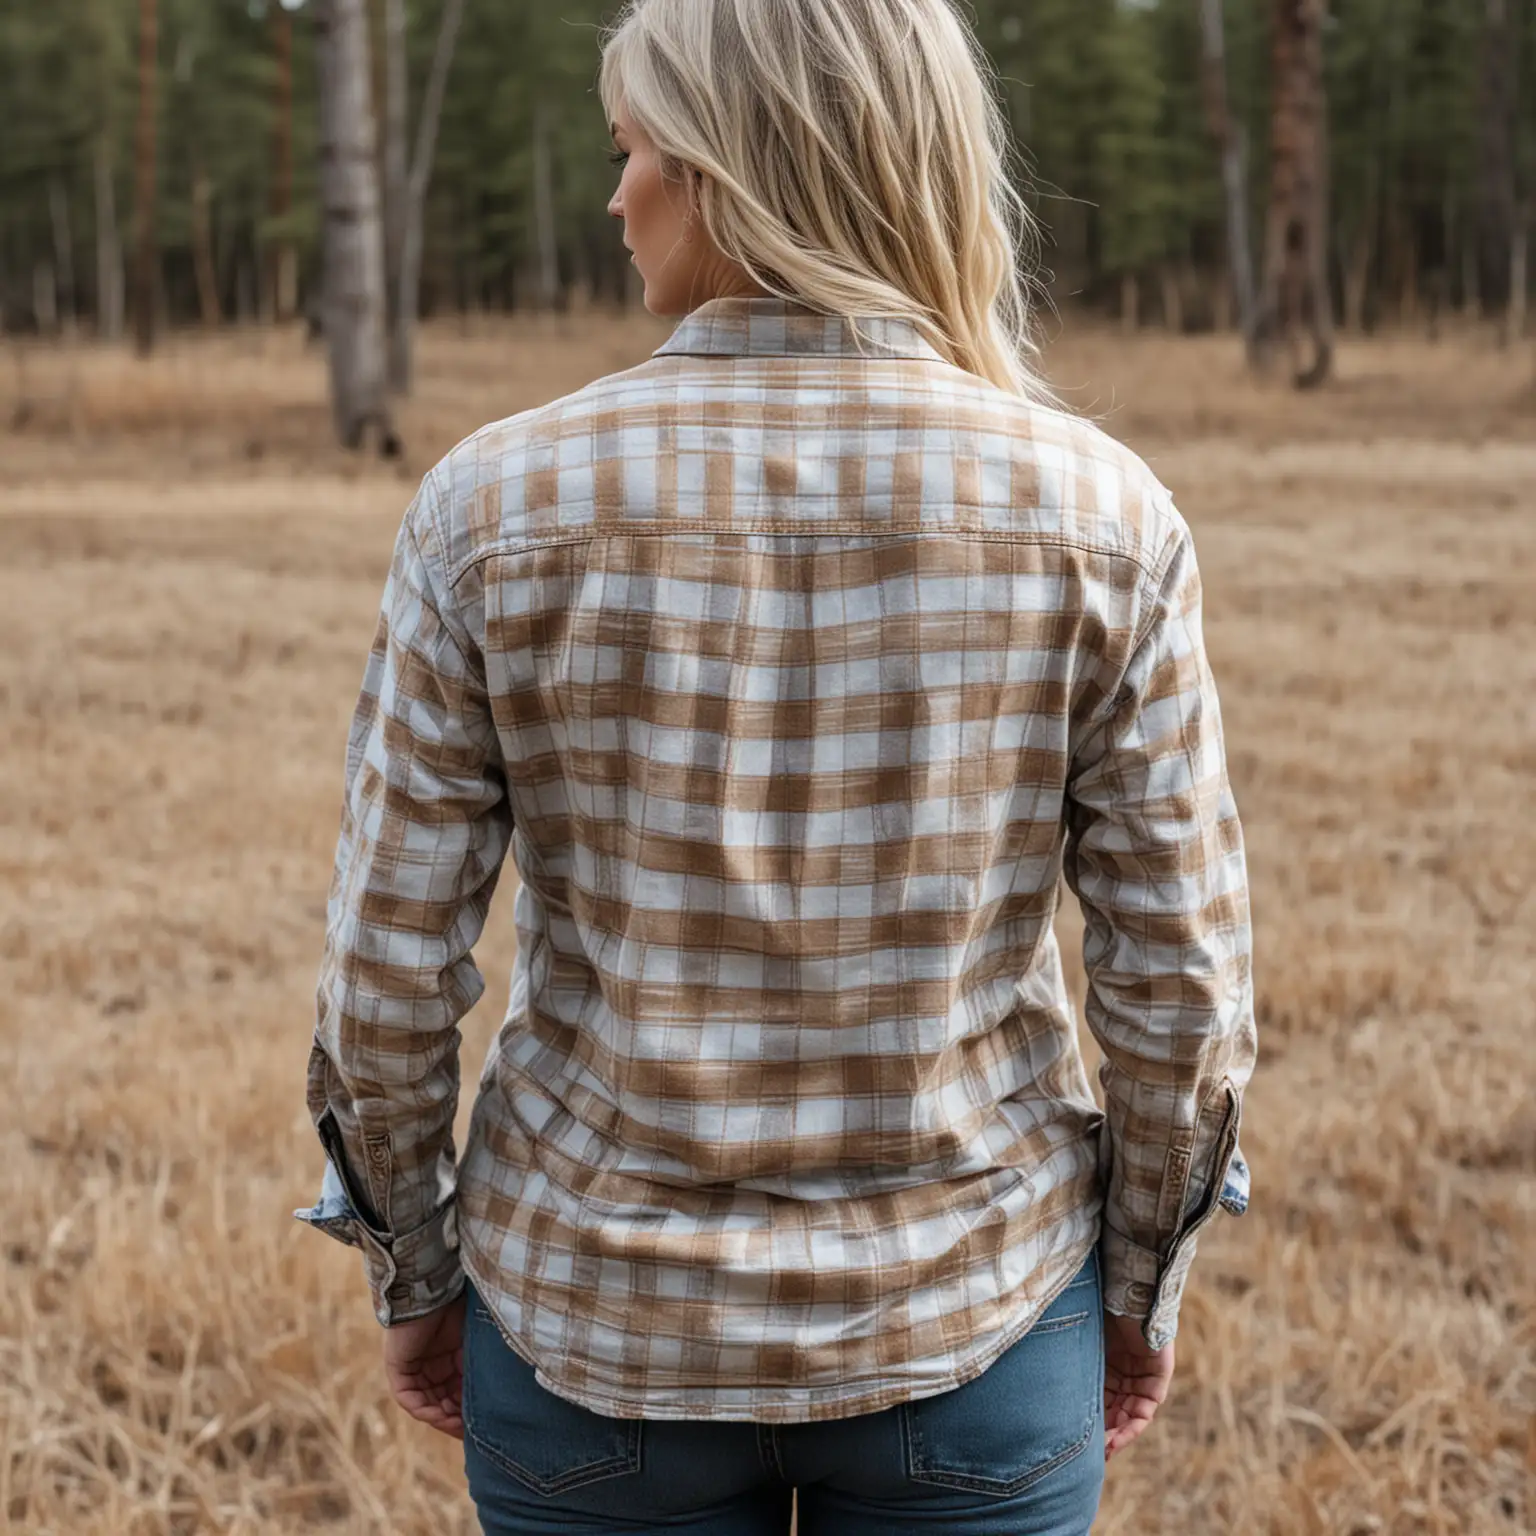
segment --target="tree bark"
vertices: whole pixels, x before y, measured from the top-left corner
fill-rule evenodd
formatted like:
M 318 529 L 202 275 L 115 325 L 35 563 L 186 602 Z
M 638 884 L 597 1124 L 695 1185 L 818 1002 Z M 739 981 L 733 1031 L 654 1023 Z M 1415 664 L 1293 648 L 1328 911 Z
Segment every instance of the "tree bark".
M 123 331 L 125 302 L 123 260 L 116 210 L 115 190 L 110 141 L 104 129 L 96 140 L 94 170 L 95 184 L 97 296 L 97 325 L 99 338 L 111 342 L 120 341 Z
M 408 160 L 409 90 L 407 0 L 384 0 L 385 93 L 383 174 L 386 268 L 386 281 L 390 315 L 398 315 L 406 231 L 409 219 L 410 171 Z M 394 338 L 392 334 L 390 366 L 392 388 L 395 383 Z
M 408 187 L 408 199 L 403 229 L 399 286 L 393 316 L 390 351 L 390 383 L 397 392 L 408 395 L 412 387 L 414 371 L 414 332 L 419 309 L 426 198 L 430 187 L 443 102 L 464 10 L 464 0 L 446 0 L 418 123 Z
M 1326 124 L 1322 45 L 1325 0 L 1275 0 L 1272 41 L 1271 182 L 1266 241 L 1265 293 L 1260 310 L 1259 331 L 1263 350 L 1282 338 L 1292 356 L 1294 381 L 1299 389 L 1323 384 L 1331 370 L 1334 344 L 1332 306 L 1327 267 L 1328 204 Z M 1311 341 L 1311 361 L 1303 360 L 1303 334 Z
M 1202 76 L 1208 122 L 1219 151 L 1226 208 L 1227 243 L 1232 293 L 1238 308 L 1240 327 L 1250 364 L 1258 362 L 1258 305 L 1249 221 L 1249 205 L 1245 146 L 1230 110 L 1226 73 L 1226 56 L 1223 0 L 1201 0 L 1203 55 Z
M 333 414 L 339 439 L 346 448 L 358 448 L 371 433 L 386 455 L 399 452 L 390 417 L 386 387 L 386 306 L 384 260 L 370 68 L 368 18 L 365 0 L 319 0 L 316 11 L 325 284 L 325 331 L 329 349 Z
M 158 18 L 157 0 L 139 0 L 139 64 L 134 231 L 135 256 L 133 298 L 135 346 L 141 356 L 152 351 L 155 336 L 157 235 L 155 211 L 157 170 L 156 153 Z

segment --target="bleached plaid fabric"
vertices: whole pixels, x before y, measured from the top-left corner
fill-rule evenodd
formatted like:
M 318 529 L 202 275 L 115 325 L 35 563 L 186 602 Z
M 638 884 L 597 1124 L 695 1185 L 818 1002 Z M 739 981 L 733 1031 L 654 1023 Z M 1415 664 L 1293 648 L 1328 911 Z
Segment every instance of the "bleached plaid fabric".
M 798 1421 L 865 1413 L 967 1382 L 1022 1335 L 1102 1239 L 1106 1304 L 1171 1338 L 1196 1231 L 1219 1205 L 1246 1203 L 1246 1170 L 1235 1155 L 1240 1098 L 1254 1059 L 1247 888 L 1188 528 L 1146 466 L 1090 424 L 1026 404 L 947 364 L 905 323 L 828 318 L 768 299 L 706 303 L 646 364 L 477 433 L 429 474 L 403 523 L 352 735 L 309 1100 L 333 1163 L 328 1196 L 308 1217 L 363 1249 L 379 1320 L 403 1321 L 449 1301 L 467 1272 L 548 1389 L 609 1416 Z M 485 1067 L 464 1157 L 455 1167 L 458 1022 L 483 990 L 471 956 L 508 850 L 521 876 L 510 1014 Z M 1087 910 L 1088 1022 L 1105 1049 L 1103 1116 L 1086 1082 L 1052 923 L 1063 873 Z

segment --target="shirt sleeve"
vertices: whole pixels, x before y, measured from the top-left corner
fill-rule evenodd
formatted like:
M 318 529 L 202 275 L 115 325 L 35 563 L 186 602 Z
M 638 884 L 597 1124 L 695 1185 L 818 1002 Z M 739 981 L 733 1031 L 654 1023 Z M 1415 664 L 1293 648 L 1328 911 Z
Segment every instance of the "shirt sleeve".
M 319 1203 L 298 1217 L 361 1249 L 377 1318 L 386 1326 L 424 1315 L 453 1299 L 462 1287 L 454 1203 L 456 1171 L 453 1125 L 459 1090 L 458 1023 L 484 992 L 473 954 L 511 836 L 512 823 L 479 648 L 455 607 L 437 550 L 434 482 L 429 476 L 402 523 L 348 744 L 344 809 L 328 903 L 327 933 L 317 990 L 317 1023 L 308 1068 L 308 1106 L 329 1161 Z
M 1227 776 L 1218 700 L 1202 636 L 1200 579 L 1189 529 L 1178 519 L 1176 531 L 1149 583 L 1151 593 L 1120 687 L 1074 754 L 1069 783 L 1066 878 L 1085 915 L 1086 1022 L 1104 1051 L 1100 1075 L 1107 1113 L 1100 1150 L 1105 1203 L 1102 1249 L 1106 1311 L 1140 1320 L 1149 1347 L 1161 1348 L 1172 1339 L 1198 1231 L 1219 1207 L 1239 1215 L 1248 1203 L 1248 1169 L 1237 1148 L 1242 1096 L 1255 1062 L 1249 899 L 1241 828 Z

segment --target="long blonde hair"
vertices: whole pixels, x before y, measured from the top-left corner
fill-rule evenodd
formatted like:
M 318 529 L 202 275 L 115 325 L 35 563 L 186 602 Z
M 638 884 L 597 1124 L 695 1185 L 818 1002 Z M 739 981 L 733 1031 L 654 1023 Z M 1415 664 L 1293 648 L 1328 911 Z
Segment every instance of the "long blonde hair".
M 1038 251 L 1038 229 L 1011 178 L 1010 142 L 985 55 L 949 0 L 629 0 L 604 39 L 600 91 L 611 121 L 618 103 L 659 149 L 670 174 L 697 171 L 697 215 L 721 252 L 768 292 L 830 314 L 907 318 L 950 362 L 1012 393 L 1049 402 L 1032 333 L 1031 279 L 1023 267 Z

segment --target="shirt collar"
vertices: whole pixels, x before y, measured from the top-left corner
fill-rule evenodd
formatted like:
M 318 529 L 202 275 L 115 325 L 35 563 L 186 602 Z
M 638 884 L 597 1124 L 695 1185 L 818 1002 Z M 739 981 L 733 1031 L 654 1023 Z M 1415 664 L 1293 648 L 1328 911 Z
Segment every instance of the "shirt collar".
M 722 356 L 838 357 L 876 359 L 901 358 L 944 361 L 911 321 L 899 318 L 823 314 L 808 307 L 777 298 L 730 298 L 710 300 L 684 318 L 668 341 L 653 355 Z

